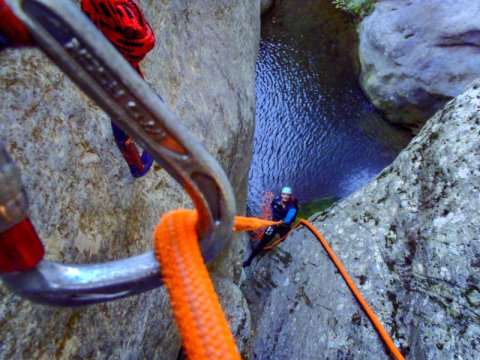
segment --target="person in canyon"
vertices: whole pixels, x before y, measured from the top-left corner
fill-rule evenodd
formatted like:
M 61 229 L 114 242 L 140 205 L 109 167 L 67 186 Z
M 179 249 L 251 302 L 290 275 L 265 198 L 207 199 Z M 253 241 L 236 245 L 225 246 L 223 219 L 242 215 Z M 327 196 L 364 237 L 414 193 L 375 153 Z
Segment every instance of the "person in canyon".
M 298 203 L 292 194 L 292 190 L 289 186 L 282 189 L 281 195 L 273 199 L 272 203 L 270 204 L 272 212 L 272 217 L 274 221 L 281 222 L 277 225 L 268 227 L 259 243 L 252 251 L 252 252 L 246 261 L 244 261 L 242 265 L 244 268 L 250 266 L 252 261 L 274 237 L 278 234 L 282 237 L 286 235 L 291 229 L 291 225 L 295 220 L 298 210 Z

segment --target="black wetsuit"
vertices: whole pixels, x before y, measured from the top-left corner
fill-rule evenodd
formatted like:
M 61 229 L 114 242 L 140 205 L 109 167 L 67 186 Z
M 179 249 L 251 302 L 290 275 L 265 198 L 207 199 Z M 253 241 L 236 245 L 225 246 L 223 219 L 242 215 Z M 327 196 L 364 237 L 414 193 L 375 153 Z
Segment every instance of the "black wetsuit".
M 274 221 L 278 221 L 283 220 L 284 224 L 276 226 L 271 226 L 267 228 L 261 240 L 258 244 L 252 251 L 248 259 L 243 263 L 243 267 L 250 266 L 251 262 L 255 256 L 257 256 L 270 241 L 278 234 L 282 237 L 286 235 L 290 231 L 291 227 L 291 223 L 294 221 L 297 214 L 297 209 L 296 200 L 292 198 L 292 200 L 284 207 L 282 206 L 281 197 L 277 197 L 271 202 L 272 216 Z

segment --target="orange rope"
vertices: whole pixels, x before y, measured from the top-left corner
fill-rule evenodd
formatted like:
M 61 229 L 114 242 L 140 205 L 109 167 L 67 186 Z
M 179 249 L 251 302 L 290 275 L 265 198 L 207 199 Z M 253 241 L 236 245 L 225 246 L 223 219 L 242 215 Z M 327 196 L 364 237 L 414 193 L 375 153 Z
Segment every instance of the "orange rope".
M 155 231 L 154 240 L 155 254 L 161 265 L 163 280 L 170 295 L 173 311 L 179 328 L 187 358 L 191 360 L 224 359 L 240 359 L 240 358 L 223 312 L 203 261 L 198 242 L 198 237 L 196 229 L 198 218 L 196 211 L 188 210 L 177 210 L 168 213 L 163 216 Z M 396 360 L 403 360 L 404 358 L 376 316 L 365 301 L 346 271 L 322 235 L 308 221 L 301 219 L 294 229 L 304 224 L 317 237 L 340 272 L 345 281 Z M 248 231 L 277 224 L 274 222 L 255 218 L 235 217 L 234 231 Z M 285 239 L 286 236 L 267 248 L 272 248 Z
M 234 232 L 239 232 L 252 231 L 278 224 L 278 222 L 256 218 L 252 218 L 236 216 L 235 219 L 233 229 Z
M 389 335 L 382 325 L 361 294 L 350 277 L 340 261 L 335 254 L 323 236 L 312 224 L 302 218 L 297 224 L 286 236 L 269 246 L 263 249 L 271 249 L 277 245 L 287 237 L 290 232 L 302 225 L 306 226 L 317 238 L 320 242 L 339 271 L 353 294 L 363 309 L 382 339 L 389 349 L 396 360 L 403 360 L 404 358 L 393 342 Z
M 161 265 L 163 280 L 169 293 L 173 310 L 183 342 L 184 349 L 189 360 L 211 360 L 240 359 L 235 344 L 203 260 L 198 243 L 198 237 L 196 229 L 197 215 L 196 211 L 182 209 L 170 212 L 163 215 L 160 223 L 155 230 L 154 243 L 155 254 Z

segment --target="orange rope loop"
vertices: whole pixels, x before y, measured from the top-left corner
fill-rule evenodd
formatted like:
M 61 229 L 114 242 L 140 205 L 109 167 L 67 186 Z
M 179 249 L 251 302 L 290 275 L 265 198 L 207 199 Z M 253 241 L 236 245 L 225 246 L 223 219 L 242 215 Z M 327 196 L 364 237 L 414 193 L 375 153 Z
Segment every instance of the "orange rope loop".
M 164 214 L 155 231 L 154 240 L 154 248 L 155 254 L 161 265 L 163 280 L 169 293 L 173 310 L 183 342 L 185 352 L 189 360 L 209 360 L 240 359 L 235 344 L 208 273 L 203 261 L 199 246 L 196 225 L 198 218 L 196 211 L 181 209 Z

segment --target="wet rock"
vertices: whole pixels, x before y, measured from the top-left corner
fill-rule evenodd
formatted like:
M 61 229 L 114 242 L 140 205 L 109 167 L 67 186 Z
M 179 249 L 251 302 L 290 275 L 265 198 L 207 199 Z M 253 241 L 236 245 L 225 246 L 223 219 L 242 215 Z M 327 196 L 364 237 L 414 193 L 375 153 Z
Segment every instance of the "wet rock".
M 268 11 L 273 5 L 274 4 L 274 0 L 261 0 L 260 7 L 261 5 L 261 13 L 262 15 Z
M 359 52 L 362 71 L 361 76 L 362 87 L 375 106 L 384 112 L 388 119 L 393 122 L 405 125 L 415 130 L 421 128 L 427 120 L 449 100 L 463 92 L 472 81 L 480 76 L 480 27 L 478 20 L 480 13 L 480 3 L 467 0 L 458 1 L 454 0 L 441 1 L 433 0 L 389 0 L 376 3 L 374 12 L 362 22 L 359 28 L 360 41 Z
M 90 263 L 122 258 L 151 250 L 152 230 L 164 211 L 179 207 L 190 207 L 191 203 L 183 189 L 160 167 L 155 165 L 147 176 L 134 181 L 114 143 L 109 119 L 48 60 L 36 50 L 8 50 L 0 54 L 0 101 L 2 108 L 0 127 L 0 141 L 6 146 L 20 168 L 31 203 L 31 218 L 46 246 L 47 258 L 65 262 Z M 253 135 L 255 100 L 254 74 L 259 37 L 259 2 L 204 1 L 200 2 L 171 1 L 167 2 L 141 1 L 146 17 L 156 32 L 157 44 L 141 65 L 147 79 L 186 126 L 191 129 L 222 164 L 232 182 L 240 211 L 245 208 L 245 196 Z M 180 344 L 175 325 L 171 322 L 170 305 L 163 288 L 142 295 L 101 305 L 71 309 L 61 309 L 32 304 L 19 298 L 1 286 L 0 335 L 0 358 L 128 358 L 175 359 Z M 240 262 L 240 253 L 226 249 L 217 259 L 211 270 L 231 268 L 233 262 Z M 235 277 L 233 272 L 222 271 L 222 276 Z
M 480 261 L 480 184 L 480 81 L 476 81 L 470 89 L 448 104 L 429 121 L 419 134 L 394 162 L 364 188 L 310 219 L 323 234 L 369 304 L 404 355 L 412 359 L 447 359 L 454 358 L 475 359 L 480 346 L 479 301 Z M 373 359 L 386 358 L 385 348 L 372 326 L 317 240 L 306 228 L 300 228 L 278 247 L 254 264 L 252 276 L 244 291 L 250 304 L 254 326 L 253 351 L 257 359 L 290 359 L 345 358 Z M 281 262 L 288 256 L 292 261 Z

